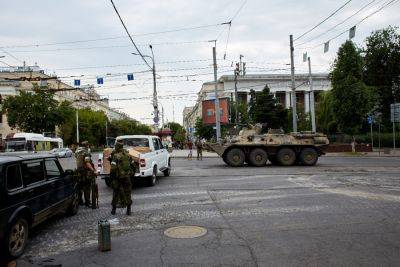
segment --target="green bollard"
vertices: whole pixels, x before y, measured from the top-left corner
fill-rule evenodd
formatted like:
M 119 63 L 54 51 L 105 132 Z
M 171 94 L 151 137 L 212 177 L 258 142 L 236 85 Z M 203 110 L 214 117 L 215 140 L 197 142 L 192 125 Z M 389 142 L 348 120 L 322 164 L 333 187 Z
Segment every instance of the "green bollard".
M 110 251 L 111 249 L 111 237 L 110 222 L 109 224 L 108 220 L 99 220 L 98 223 L 98 246 L 99 250 L 103 252 L 106 251 Z

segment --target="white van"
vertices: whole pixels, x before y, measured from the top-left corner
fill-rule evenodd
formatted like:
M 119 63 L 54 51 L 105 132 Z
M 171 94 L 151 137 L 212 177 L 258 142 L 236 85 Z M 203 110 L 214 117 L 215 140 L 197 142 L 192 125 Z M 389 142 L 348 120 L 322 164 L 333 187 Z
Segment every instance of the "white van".
M 135 177 L 144 177 L 149 179 L 147 181 L 149 186 L 155 186 L 157 179 L 157 173 L 162 172 L 165 176 L 169 176 L 171 172 L 171 158 L 167 148 L 164 147 L 159 137 L 146 135 L 126 135 L 116 137 L 116 142 L 122 142 L 136 163 L 136 172 Z M 107 148 L 103 153 L 103 158 L 102 171 L 101 173 L 105 180 L 107 185 L 110 185 L 110 166 L 107 159 L 113 150 Z

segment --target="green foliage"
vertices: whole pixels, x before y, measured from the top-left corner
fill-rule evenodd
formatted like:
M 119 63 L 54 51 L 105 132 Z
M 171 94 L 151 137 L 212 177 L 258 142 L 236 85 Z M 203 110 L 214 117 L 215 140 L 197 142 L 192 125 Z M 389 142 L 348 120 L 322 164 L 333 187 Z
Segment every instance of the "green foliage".
M 202 118 L 197 118 L 195 125 L 195 129 L 196 129 L 195 135 L 200 138 L 204 138 L 208 140 L 215 136 L 215 131 L 211 125 L 205 125 Z
M 79 118 L 79 129 L 80 141 L 87 141 L 93 145 L 101 145 L 105 144 L 105 130 L 107 118 L 104 112 L 100 111 L 94 111 L 90 109 L 87 108 L 78 110 Z
M 267 123 L 267 128 L 277 128 L 286 127 L 286 122 L 285 118 L 287 117 L 287 112 L 273 95 L 269 93 L 271 92 L 267 84 L 264 89 L 260 92 L 256 94 L 256 97 L 254 105 L 254 114 L 253 123 Z
M 11 96 L 6 98 L 3 103 L 3 108 L 2 112 L 7 114 L 8 123 L 11 128 L 17 128 L 22 131 L 38 133 L 49 132 L 55 132 L 55 126 L 61 125 L 66 120 L 66 116 L 63 114 L 64 108 L 68 104 L 64 104 L 60 107 L 58 102 L 54 98 L 54 94 L 44 88 L 40 88 L 36 85 L 34 85 L 33 92 L 20 91 L 20 95 Z
M 127 119 L 123 120 L 114 120 L 110 122 L 108 136 L 117 137 L 117 136 L 126 135 L 150 135 L 152 132 L 150 127 L 139 122 L 135 120 L 132 120 Z
M 246 103 L 241 103 L 238 105 L 239 117 L 239 124 L 244 125 L 245 125 L 251 122 L 247 109 L 248 109 Z M 231 113 L 230 114 L 230 119 L 232 123 L 235 123 L 236 119 L 236 102 L 232 101 Z
M 174 141 L 183 142 L 186 140 L 186 131 L 183 127 L 183 126 L 178 123 L 174 122 L 170 122 L 166 124 L 165 127 L 171 129 L 173 133 L 172 136 L 172 138 Z
M 336 119 L 339 130 L 346 133 L 353 134 L 359 133 L 365 120 L 366 116 L 372 108 L 373 97 L 370 95 L 370 91 L 362 80 L 363 61 L 359 51 L 351 41 L 346 41 L 339 49 L 337 57 L 334 63 L 333 69 L 331 73 L 333 105 L 333 112 Z
M 333 96 L 331 91 L 326 91 L 328 92 L 323 92 L 320 96 L 320 100 L 316 107 L 316 117 L 318 129 L 317 130 L 324 133 L 328 134 L 332 134 L 337 132 L 337 124 L 335 116 L 333 109 Z
M 364 78 L 367 85 L 374 87 L 375 90 L 378 96 L 378 109 L 382 114 L 382 120 L 385 126 L 390 126 L 390 105 L 395 101 L 400 101 L 400 35 L 397 31 L 397 28 L 389 26 L 389 27 L 372 33 L 366 40 Z
M 76 109 L 72 107 L 70 102 L 64 101 L 60 104 L 59 108 L 61 113 L 64 118 L 64 122 L 63 124 L 59 126 L 59 131 L 61 135 L 61 137 L 64 141 L 64 143 L 68 145 L 74 143 L 75 137 L 75 133 L 74 129 L 76 122 Z

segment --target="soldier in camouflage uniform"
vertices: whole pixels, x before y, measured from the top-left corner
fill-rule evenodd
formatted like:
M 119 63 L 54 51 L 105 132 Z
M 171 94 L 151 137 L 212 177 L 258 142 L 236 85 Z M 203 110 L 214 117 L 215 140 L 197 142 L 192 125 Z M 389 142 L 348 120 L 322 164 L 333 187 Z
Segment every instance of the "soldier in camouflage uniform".
M 110 175 L 112 182 L 113 193 L 112 204 L 112 209 L 111 214 L 115 215 L 117 207 L 122 208 L 127 207 L 126 215 L 131 215 L 131 206 L 132 202 L 131 197 L 132 186 L 131 181 L 131 176 L 134 175 L 134 168 L 130 157 L 127 151 L 123 148 L 123 144 L 117 141 L 115 148 L 110 157 L 111 167 Z
M 89 142 L 85 141 L 81 143 L 82 147 L 77 149 L 76 154 L 77 168 L 78 178 L 79 200 L 80 204 L 83 205 L 82 194 L 84 197 L 84 202 L 85 206 L 89 207 L 91 206 L 94 210 L 96 207 L 96 201 L 94 198 L 93 193 L 95 185 L 96 174 L 89 150 Z M 92 201 L 90 201 L 91 194 L 92 192 Z

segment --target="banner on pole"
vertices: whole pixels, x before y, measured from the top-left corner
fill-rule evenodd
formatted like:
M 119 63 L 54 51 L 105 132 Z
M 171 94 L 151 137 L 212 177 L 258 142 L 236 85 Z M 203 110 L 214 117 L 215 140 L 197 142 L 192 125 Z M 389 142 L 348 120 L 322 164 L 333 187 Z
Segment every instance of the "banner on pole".
M 76 79 L 75 81 L 74 79 L 74 86 L 80 86 L 80 80 Z
M 303 62 L 306 62 L 307 60 L 307 52 L 303 53 Z
M 325 43 L 324 46 L 324 53 L 327 53 L 329 50 L 329 41 Z
M 132 74 L 127 74 L 127 78 L 129 82 L 130 81 L 134 80 L 134 75 Z
M 99 84 L 99 85 L 104 83 L 103 78 L 102 77 L 98 77 L 97 80 L 97 84 Z
M 357 26 L 352 26 L 354 27 L 350 28 L 349 33 L 349 38 L 350 40 L 354 38 L 355 37 L 356 27 Z

